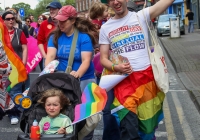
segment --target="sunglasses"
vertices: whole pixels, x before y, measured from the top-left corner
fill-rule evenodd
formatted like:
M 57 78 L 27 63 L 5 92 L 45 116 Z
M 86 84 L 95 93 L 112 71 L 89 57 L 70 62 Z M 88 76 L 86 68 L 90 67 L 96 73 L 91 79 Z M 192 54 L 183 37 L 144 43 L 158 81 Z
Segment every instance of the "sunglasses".
M 7 21 L 13 20 L 11 21 L 15 20 L 15 17 L 11 17 L 13 18 L 5 18 L 6 22 Z
M 38 20 L 43 20 L 43 18 L 38 18 Z
M 29 21 L 25 21 L 29 23 L 31 22 Z

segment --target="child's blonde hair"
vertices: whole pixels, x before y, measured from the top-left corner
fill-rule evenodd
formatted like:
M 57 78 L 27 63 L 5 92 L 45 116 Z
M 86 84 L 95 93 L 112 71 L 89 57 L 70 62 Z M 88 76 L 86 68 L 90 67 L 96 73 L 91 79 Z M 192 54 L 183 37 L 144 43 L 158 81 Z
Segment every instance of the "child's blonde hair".
M 93 19 L 91 20 L 96 19 L 99 17 L 103 16 L 104 10 L 105 12 L 108 8 L 108 6 L 100 2 L 94 2 L 91 7 L 89 11 L 89 15 L 90 19 Z
M 114 17 L 115 15 L 115 14 L 114 10 L 110 7 L 108 9 L 108 15 L 109 13 L 110 17 Z
M 51 97 L 58 96 L 60 100 L 60 104 L 62 108 L 60 112 L 64 114 L 66 113 L 65 108 L 66 110 L 67 105 L 70 105 L 70 101 L 62 91 L 62 90 L 56 88 L 53 88 L 46 90 L 42 93 L 42 97 L 38 100 L 38 104 L 39 103 L 43 105 L 44 108 L 45 106 L 45 104 L 48 97 Z

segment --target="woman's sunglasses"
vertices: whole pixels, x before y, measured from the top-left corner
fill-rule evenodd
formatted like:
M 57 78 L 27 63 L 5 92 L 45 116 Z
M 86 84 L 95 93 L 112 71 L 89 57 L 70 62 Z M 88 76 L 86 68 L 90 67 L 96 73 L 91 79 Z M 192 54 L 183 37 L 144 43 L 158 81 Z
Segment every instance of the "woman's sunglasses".
M 29 21 L 25 21 L 29 23 L 31 22 Z
M 15 20 L 15 17 L 11 17 L 13 18 L 5 18 L 6 22 L 7 21 L 13 20 L 11 21 Z
M 38 18 L 38 20 L 43 20 L 43 18 Z

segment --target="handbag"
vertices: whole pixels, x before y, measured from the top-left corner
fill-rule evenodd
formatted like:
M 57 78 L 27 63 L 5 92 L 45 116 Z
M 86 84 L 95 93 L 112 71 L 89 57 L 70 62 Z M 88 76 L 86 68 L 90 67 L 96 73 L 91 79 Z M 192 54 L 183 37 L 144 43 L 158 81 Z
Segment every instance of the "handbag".
M 165 93 L 167 93 L 169 89 L 169 77 L 167 67 L 165 60 L 165 58 L 161 47 L 159 43 L 156 35 L 155 30 L 150 28 L 146 17 L 144 13 L 144 10 L 142 10 L 144 18 L 146 22 L 148 28 L 149 36 L 150 40 L 152 41 L 153 48 L 151 48 L 152 46 L 149 45 L 149 42 L 147 42 L 146 43 L 148 46 L 148 52 L 150 60 L 151 65 L 153 70 L 153 73 L 156 84 L 161 91 Z M 147 37 L 146 39 L 145 34 L 143 30 L 144 37 L 146 41 L 147 41 Z M 138 20 L 141 27 L 142 28 L 141 24 L 140 23 L 139 18 Z M 138 14 L 137 17 L 138 19 Z M 151 49 L 150 51 L 150 47 Z
M 67 68 L 66 67 L 65 73 L 69 73 L 68 74 L 72 71 L 72 65 L 73 63 L 75 50 L 77 42 L 78 36 L 78 31 L 75 27 L 74 32 L 74 34 L 71 47 L 69 56 Z

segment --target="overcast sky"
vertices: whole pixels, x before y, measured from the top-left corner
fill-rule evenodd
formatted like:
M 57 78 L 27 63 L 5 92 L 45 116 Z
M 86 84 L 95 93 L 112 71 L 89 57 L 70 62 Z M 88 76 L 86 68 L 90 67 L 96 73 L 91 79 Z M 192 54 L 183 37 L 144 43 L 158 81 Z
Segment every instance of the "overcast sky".
M 4 5 L 6 7 L 12 7 L 13 4 L 17 4 L 18 3 L 23 2 L 30 5 L 32 10 L 33 9 L 34 9 L 39 2 L 37 1 L 39 0 L 0 0 L 0 4 L 1 2 L 0 6 L 3 10 L 4 9 Z M 4 4 L 5 1 L 5 5 Z

